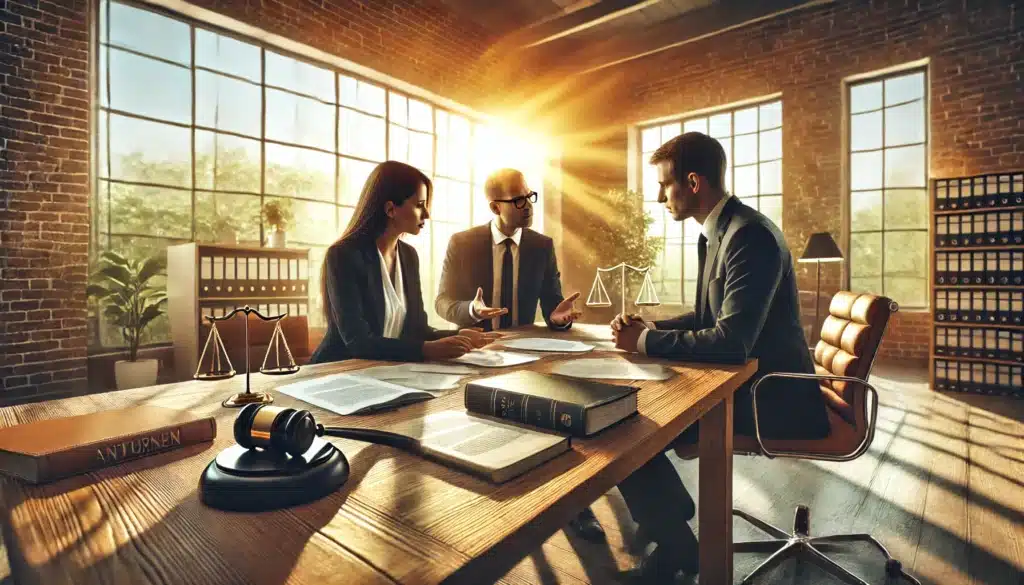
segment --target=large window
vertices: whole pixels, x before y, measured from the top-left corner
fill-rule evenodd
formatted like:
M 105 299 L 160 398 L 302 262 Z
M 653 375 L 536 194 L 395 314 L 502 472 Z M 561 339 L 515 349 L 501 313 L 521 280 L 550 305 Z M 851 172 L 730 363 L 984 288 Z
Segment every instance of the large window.
M 848 87 L 850 150 L 849 180 L 850 198 L 850 290 L 883 294 L 908 307 L 926 307 L 928 303 L 928 248 L 927 152 L 926 75 L 922 69 L 851 83 Z
M 654 218 L 649 234 L 665 242 L 658 263 L 651 273 L 662 303 L 690 305 L 694 302 L 698 273 L 696 245 L 701 232 L 700 225 L 690 218 L 681 224 L 674 221 L 657 201 L 659 188 L 656 167 L 648 163 L 651 154 L 665 142 L 681 133 L 695 131 L 710 135 L 721 143 L 726 153 L 727 165 L 724 188 L 752 207 L 758 209 L 780 227 L 782 223 L 782 106 L 778 100 L 760 104 L 722 111 L 710 115 L 685 117 L 680 120 L 655 126 L 647 126 L 640 129 L 640 161 L 644 207 Z
M 432 323 L 441 325 L 432 305 L 449 235 L 490 218 L 481 191 L 471 187 L 482 183 L 489 168 L 516 165 L 508 156 L 520 143 L 501 135 L 502 159 L 483 157 L 472 151 L 478 136 L 500 139 L 493 127 L 381 84 L 168 14 L 109 0 L 101 1 L 98 88 L 100 110 L 96 138 L 97 166 L 92 239 L 94 253 L 109 248 L 135 257 L 162 253 L 169 244 L 192 241 L 261 245 L 267 230 L 260 212 L 266 202 L 280 201 L 295 218 L 287 231 L 289 247 L 311 248 L 310 321 L 320 326 L 319 268 L 326 249 L 347 227 L 367 175 L 377 163 L 387 159 L 409 162 L 435 181 L 434 220 L 420 237 L 410 239 L 421 255 L 425 303 Z M 543 163 L 534 158 L 524 170 L 533 189 L 543 194 Z M 170 339 L 166 318 L 149 329 L 149 342 Z M 119 345 L 119 333 L 101 326 L 101 343 Z

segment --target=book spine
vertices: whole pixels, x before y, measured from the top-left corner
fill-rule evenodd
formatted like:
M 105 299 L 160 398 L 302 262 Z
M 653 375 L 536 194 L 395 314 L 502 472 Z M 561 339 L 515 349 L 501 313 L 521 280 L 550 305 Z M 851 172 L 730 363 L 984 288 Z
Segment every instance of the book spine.
M 194 444 L 213 440 L 216 436 L 216 421 L 212 418 L 206 418 L 177 425 L 120 437 L 106 441 L 76 447 L 40 457 L 36 483 L 42 483 L 80 474 Z
M 542 397 L 531 396 L 505 390 L 471 384 L 467 385 L 465 393 L 465 406 L 467 411 L 492 416 L 549 430 L 566 433 L 580 437 L 585 436 L 584 410 L 582 406 Z

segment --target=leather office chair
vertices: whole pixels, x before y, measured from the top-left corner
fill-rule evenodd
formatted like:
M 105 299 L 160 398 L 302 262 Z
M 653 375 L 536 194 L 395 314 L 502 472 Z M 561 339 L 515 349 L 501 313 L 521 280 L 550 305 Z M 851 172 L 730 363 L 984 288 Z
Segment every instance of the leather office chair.
M 875 356 L 891 314 L 898 310 L 897 303 L 885 297 L 841 291 L 831 301 L 828 315 L 822 325 L 820 339 L 814 349 L 815 374 L 787 373 L 770 373 L 757 380 L 751 388 L 754 408 L 755 436 L 734 435 L 734 453 L 831 461 L 851 461 L 866 452 L 872 442 L 875 430 L 878 404 L 877 391 L 867 382 Z M 857 534 L 810 537 L 809 509 L 802 505 L 797 508 L 792 535 L 737 508 L 732 513 L 772 536 L 773 540 L 734 543 L 734 552 L 767 552 L 773 554 L 742 580 L 745 585 L 790 557 L 798 556 L 815 564 L 832 575 L 851 585 L 868 585 L 867 583 L 823 554 L 813 545 L 855 542 L 869 542 L 885 554 L 887 575 L 900 576 L 919 584 L 917 580 L 904 572 L 901 566 L 875 538 L 868 534 Z M 773 378 L 816 379 L 829 409 L 830 431 L 826 438 L 806 440 L 774 440 L 761 438 L 757 415 L 757 397 L 759 388 L 765 381 Z M 697 456 L 697 444 L 680 445 L 675 451 L 681 458 L 691 459 Z

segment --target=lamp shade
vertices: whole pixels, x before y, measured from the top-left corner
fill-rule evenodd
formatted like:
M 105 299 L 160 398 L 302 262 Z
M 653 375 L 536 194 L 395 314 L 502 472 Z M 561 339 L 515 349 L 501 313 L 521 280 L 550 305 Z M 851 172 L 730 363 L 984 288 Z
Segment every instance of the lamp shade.
M 840 261 L 843 259 L 843 255 L 835 242 L 829 232 L 819 232 L 811 235 L 809 239 L 806 247 L 800 259 L 801 262 L 809 262 Z

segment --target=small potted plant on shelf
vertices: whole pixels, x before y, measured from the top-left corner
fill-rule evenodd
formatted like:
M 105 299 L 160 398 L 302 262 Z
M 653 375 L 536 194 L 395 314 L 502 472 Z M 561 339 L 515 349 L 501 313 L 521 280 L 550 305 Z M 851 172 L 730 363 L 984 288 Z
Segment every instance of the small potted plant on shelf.
M 263 215 L 265 223 L 270 229 L 266 243 L 268 247 L 275 248 L 286 248 L 286 230 L 292 218 L 290 208 L 277 201 L 270 201 L 263 206 Z
M 88 295 L 97 299 L 103 308 L 103 314 L 110 323 L 118 327 L 128 347 L 128 359 L 117 361 L 115 365 L 116 386 L 119 390 L 156 384 L 158 371 L 158 359 L 138 359 L 138 350 L 143 331 L 156 318 L 164 313 L 164 305 L 167 299 L 166 291 L 151 284 L 152 277 L 164 274 L 166 263 L 163 257 L 156 256 L 140 261 L 131 260 L 113 251 L 105 251 L 101 255 L 98 269 L 93 274 L 87 290 Z

